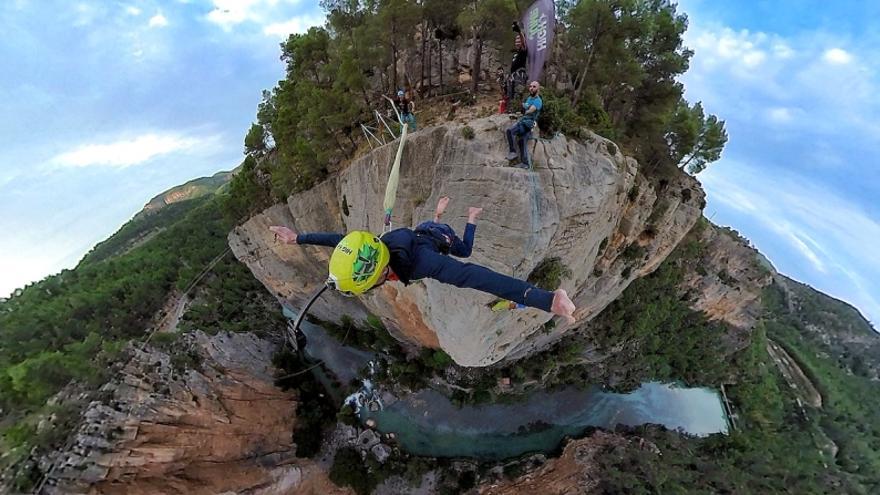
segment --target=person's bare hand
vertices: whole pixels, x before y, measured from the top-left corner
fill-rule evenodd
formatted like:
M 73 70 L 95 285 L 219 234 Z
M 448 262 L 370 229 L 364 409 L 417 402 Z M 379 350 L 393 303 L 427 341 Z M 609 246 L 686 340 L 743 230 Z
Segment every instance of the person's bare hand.
M 483 208 L 479 207 L 469 207 L 468 212 L 468 223 L 475 223 L 476 220 L 479 215 L 483 210 Z
M 436 217 L 442 216 L 446 209 L 450 200 L 449 196 L 442 196 L 438 201 L 435 212 Z
M 570 324 L 572 324 L 576 321 L 573 314 L 576 309 L 575 305 L 568 296 L 566 291 L 562 289 L 557 289 L 554 293 L 551 308 L 552 313 L 563 317 Z
M 276 235 L 276 239 L 280 239 L 283 243 L 288 244 L 297 244 L 297 235 L 294 231 L 287 227 L 283 226 L 270 226 L 269 229 L 271 231 Z

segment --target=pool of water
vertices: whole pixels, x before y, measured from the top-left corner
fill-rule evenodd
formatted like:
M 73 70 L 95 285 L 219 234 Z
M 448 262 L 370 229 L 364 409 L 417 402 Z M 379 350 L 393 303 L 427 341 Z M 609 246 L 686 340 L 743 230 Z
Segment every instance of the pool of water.
M 572 387 L 553 392 L 536 392 L 518 403 L 457 407 L 441 394 L 431 390 L 423 390 L 391 404 L 381 411 L 363 411 L 363 417 L 375 419 L 379 432 L 394 432 L 404 449 L 415 454 L 442 457 L 475 457 L 485 459 L 500 459 L 521 455 L 528 452 L 549 452 L 555 450 L 566 436 L 578 437 L 589 427 L 613 428 L 618 424 L 632 426 L 653 423 L 698 436 L 727 432 L 728 424 L 718 393 L 707 389 L 678 387 L 670 384 L 646 383 L 633 392 L 625 394 L 604 392 L 594 386 L 584 390 Z
M 361 410 L 361 418 L 375 420 L 379 431 L 386 433 L 394 432 L 404 449 L 414 454 L 439 457 L 473 457 L 490 460 L 509 458 L 532 452 L 550 452 L 558 448 L 564 437 L 577 437 L 590 427 L 612 429 L 618 425 L 634 426 L 651 423 L 697 436 L 728 432 L 728 421 L 719 393 L 711 389 L 682 387 L 675 384 L 646 383 L 631 393 L 611 393 L 592 386 L 582 388 L 570 387 L 559 390 L 535 392 L 517 402 L 458 407 L 437 391 L 426 389 L 398 399 L 385 393 L 385 408 L 378 411 Z M 342 345 L 319 326 L 304 322 L 301 328 L 307 339 L 306 352 L 312 358 L 321 360 L 341 380 L 348 382 L 360 376 L 367 363 L 377 357 L 374 353 Z M 285 310 L 285 316 L 294 317 L 292 312 Z

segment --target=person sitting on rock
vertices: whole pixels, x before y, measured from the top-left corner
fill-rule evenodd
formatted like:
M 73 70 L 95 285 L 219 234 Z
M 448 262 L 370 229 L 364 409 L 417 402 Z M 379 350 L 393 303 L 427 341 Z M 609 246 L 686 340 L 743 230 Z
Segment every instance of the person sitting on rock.
M 575 306 L 563 288 L 552 292 L 537 287 L 525 281 L 501 274 L 482 266 L 453 259 L 449 255 L 465 258 L 470 256 L 473 246 L 477 218 L 483 208 L 470 207 L 463 240 L 459 238 L 449 225 L 439 222 L 449 202 L 449 197 L 442 197 L 438 202 L 433 221 L 424 222 L 414 229 L 402 228 L 385 233 L 380 238 L 369 232 L 355 231 L 344 236 L 337 233 L 297 233 L 284 226 L 269 226 L 270 230 L 285 244 L 321 245 L 335 248 L 330 260 L 330 276 L 328 282 L 332 282 L 338 291 L 348 295 L 360 295 L 390 280 L 399 281 L 407 285 L 415 280 L 429 278 L 458 287 L 476 289 L 523 305 L 540 309 L 564 317 L 569 323 L 573 323 Z
M 537 81 L 532 81 L 529 85 L 529 96 L 523 103 L 523 108 L 524 114 L 514 125 L 507 129 L 506 134 L 509 146 L 509 152 L 506 158 L 510 161 L 517 159 L 518 156 L 520 161 L 516 166 L 521 168 L 530 169 L 527 147 L 528 140 L 540 114 L 542 107 L 542 100 L 539 94 L 540 86 Z M 519 147 L 519 152 L 518 154 L 515 145 Z

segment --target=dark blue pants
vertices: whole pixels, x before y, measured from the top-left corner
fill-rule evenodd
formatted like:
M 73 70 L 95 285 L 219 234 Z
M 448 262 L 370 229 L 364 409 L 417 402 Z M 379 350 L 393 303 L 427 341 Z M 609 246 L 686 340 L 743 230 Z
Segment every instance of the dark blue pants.
M 457 287 L 474 289 L 491 294 L 504 299 L 550 312 L 553 298 L 553 293 L 534 286 L 525 281 L 501 274 L 483 266 L 470 263 L 465 263 L 441 254 L 425 243 L 417 242 L 415 248 L 415 259 L 412 279 L 431 278 Z
M 528 155 L 527 146 L 528 141 L 531 136 L 531 128 L 521 121 L 519 121 L 507 129 L 506 133 L 510 152 L 519 152 L 521 162 L 527 165 L 530 164 Z M 515 147 L 515 142 L 519 149 L 518 151 Z

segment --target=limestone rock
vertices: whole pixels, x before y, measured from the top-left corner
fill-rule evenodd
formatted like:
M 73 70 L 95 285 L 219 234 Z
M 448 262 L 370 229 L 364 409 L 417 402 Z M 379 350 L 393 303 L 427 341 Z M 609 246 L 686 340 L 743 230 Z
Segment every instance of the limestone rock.
M 601 455 L 606 449 L 627 444 L 632 440 L 616 434 L 597 431 L 591 436 L 569 442 L 565 447 L 561 456 L 550 460 L 536 470 L 510 481 L 506 480 L 478 487 L 478 494 L 483 495 L 513 495 L 528 494 L 559 495 L 599 493 L 600 467 L 596 461 L 597 456 Z M 649 447 L 644 449 L 653 452 Z
M 385 462 L 390 456 L 392 452 L 391 447 L 381 443 L 371 447 L 370 451 L 375 458 L 380 464 Z
M 200 355 L 201 365 L 185 371 L 175 368 L 169 355 L 149 347 L 145 350 L 132 349 L 134 356 L 116 378 L 101 390 L 110 397 L 104 401 L 91 403 L 69 449 L 54 453 L 54 470 L 42 492 L 52 494 L 90 493 L 97 494 L 167 494 L 250 493 L 271 494 L 296 493 L 295 489 L 312 486 L 321 493 L 344 493 L 327 480 L 326 474 L 310 461 L 295 457 L 295 438 L 290 434 L 296 422 L 296 397 L 274 386 L 271 359 L 276 345 L 249 334 L 220 334 L 212 336 L 197 332 L 183 337 L 180 344 Z
M 485 207 L 478 224 L 472 261 L 518 278 L 526 278 L 542 260 L 557 257 L 572 273 L 562 283 L 577 305 L 578 324 L 590 320 L 625 289 L 632 280 L 655 270 L 700 217 L 704 194 L 695 179 L 682 173 L 661 183 L 661 194 L 638 171 L 638 163 L 620 153 L 616 145 L 594 134 L 580 141 L 560 136 L 534 144 L 534 172 L 511 167 L 505 159 L 507 148 L 503 132 L 510 123 L 506 116 L 492 116 L 467 123 L 476 132 L 473 140 L 464 138 L 461 124 L 450 123 L 413 132 L 406 145 L 393 221 L 394 227 L 412 227 L 432 216 L 437 200 L 445 194 L 453 198 L 443 220 L 461 232 L 465 225 L 468 206 Z M 452 287 L 430 279 L 411 284 L 389 283 L 356 300 L 327 292 L 311 310 L 317 317 L 337 322 L 344 314 L 361 321 L 369 314 L 378 315 L 396 338 L 423 346 L 444 349 L 458 364 L 469 366 L 486 366 L 504 359 L 529 354 L 556 341 L 570 326 L 558 320 L 552 331 L 540 331 L 552 316 L 534 308 L 494 313 L 487 307 L 495 298 L 480 292 Z M 394 141 L 354 160 L 350 166 L 309 191 L 291 196 L 285 205 L 270 207 L 230 233 L 229 243 L 236 256 L 246 263 L 260 281 L 289 306 L 297 309 L 326 278 L 330 248 L 280 245 L 267 228 L 273 224 L 286 225 L 299 232 L 365 230 L 382 231 L 384 188 L 397 145 Z

